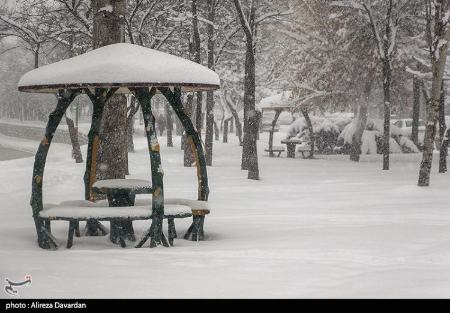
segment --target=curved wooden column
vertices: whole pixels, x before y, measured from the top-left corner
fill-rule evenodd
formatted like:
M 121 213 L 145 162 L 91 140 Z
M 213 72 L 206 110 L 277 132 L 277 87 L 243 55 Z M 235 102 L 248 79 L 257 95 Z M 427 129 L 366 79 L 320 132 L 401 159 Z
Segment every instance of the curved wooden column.
M 184 111 L 181 99 L 181 89 L 178 87 L 174 88 L 173 92 L 168 87 L 159 87 L 160 92 L 164 95 L 174 110 L 185 130 L 186 131 L 187 139 L 193 149 L 196 161 L 198 184 L 198 200 L 208 201 L 209 191 L 208 181 L 206 160 L 202 143 L 199 135 L 190 119 Z M 204 240 L 204 232 L 203 228 L 205 214 L 197 214 L 193 216 L 193 222 L 184 237 L 186 239 L 190 239 L 194 241 L 200 240 Z
M 43 198 L 42 191 L 44 170 L 47 156 L 54 134 L 64 114 L 71 103 L 80 92 L 79 90 L 60 90 L 58 94 L 58 102 L 54 111 L 49 115 L 49 119 L 45 131 L 45 137 L 41 142 L 35 156 L 35 160 L 33 170 L 31 203 L 37 234 L 39 247 L 46 249 L 57 248 L 57 244 L 50 232 L 50 223 L 45 223 L 39 216 L 39 212 L 43 210 Z
M 93 94 L 89 89 L 85 89 L 86 94 L 88 95 L 93 105 L 93 112 L 90 130 L 88 134 L 88 144 L 86 160 L 86 167 L 84 176 L 85 192 L 85 200 L 94 201 L 96 200 L 92 190 L 92 186 L 96 180 L 96 171 L 98 150 L 100 142 L 99 136 L 104 106 L 107 101 L 111 98 L 118 88 L 106 89 L 96 88 Z M 104 235 L 108 234 L 105 228 L 100 222 L 94 220 L 89 220 L 86 224 L 86 236 L 99 236 L 99 231 Z
M 151 100 L 156 92 L 156 88 L 147 89 L 149 88 L 130 88 L 141 106 L 143 114 L 151 165 L 152 185 L 153 192 L 152 201 L 152 224 L 150 228 L 136 247 L 139 248 L 150 238 L 150 248 L 156 247 L 159 243 L 169 248 L 169 244 L 163 232 L 164 207 L 163 172 L 161 164 L 160 150 L 160 146 L 158 142 L 155 124 L 155 118 L 152 113 L 151 104 Z

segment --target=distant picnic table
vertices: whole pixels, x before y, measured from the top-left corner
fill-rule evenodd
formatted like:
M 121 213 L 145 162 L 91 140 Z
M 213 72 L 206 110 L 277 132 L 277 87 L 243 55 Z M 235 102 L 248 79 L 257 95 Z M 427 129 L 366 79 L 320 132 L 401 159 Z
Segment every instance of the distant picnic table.
M 290 158 L 295 158 L 295 151 L 296 145 L 301 144 L 304 142 L 300 139 L 294 138 L 290 139 L 285 139 L 281 141 L 282 144 L 286 144 L 287 150 L 287 157 Z

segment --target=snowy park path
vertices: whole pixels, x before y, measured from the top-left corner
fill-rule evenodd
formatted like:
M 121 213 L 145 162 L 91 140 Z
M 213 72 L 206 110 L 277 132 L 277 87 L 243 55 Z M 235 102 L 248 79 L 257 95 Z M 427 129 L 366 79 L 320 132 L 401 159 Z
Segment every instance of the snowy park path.
M 364 156 L 359 164 L 350 162 L 344 156 L 320 157 L 315 160 L 276 158 L 269 158 L 264 151 L 267 132 L 259 145 L 261 181 L 246 180 L 246 172 L 240 170 L 240 149 L 234 140 L 228 144 L 214 142 L 214 167 L 209 168 L 212 213 L 206 217 L 205 228 L 208 240 L 199 243 L 177 239 L 174 248 L 138 249 L 131 248 L 123 249 L 110 243 L 107 237 L 93 238 L 75 238 L 72 249 L 66 250 L 63 243 L 58 252 L 38 249 L 29 203 L 33 158 L 0 162 L 0 279 L 20 280 L 27 274 L 32 274 L 33 284 L 20 290 L 20 297 L 112 297 L 174 298 L 223 297 L 273 297 L 448 297 L 450 293 L 450 195 L 447 190 L 450 174 L 438 175 L 434 169 L 430 188 L 415 187 L 420 155 L 392 155 L 392 171 L 382 172 L 380 156 Z M 68 199 L 81 199 L 83 195 L 83 164 L 75 164 L 70 158 L 70 146 L 59 145 L 51 148 L 44 184 L 44 201 L 53 203 Z M 166 148 L 162 137 L 162 154 L 165 179 L 165 197 L 196 197 L 196 179 L 194 168 L 183 168 L 179 142 L 175 140 L 175 148 Z M 145 179 L 151 176 L 145 138 L 138 136 L 135 143 L 138 151 L 130 156 L 130 178 Z M 53 228 L 56 238 L 65 244 L 68 226 L 66 222 L 54 222 Z M 188 218 L 177 222 L 178 234 L 183 234 L 191 222 Z M 149 226 L 148 220 L 134 224 L 138 237 Z M 9 297 L 1 291 L 0 297 Z
M 32 156 L 29 153 L 13 149 L 5 147 L 4 147 L 0 145 L 0 161 L 10 160 L 15 159 L 27 157 Z

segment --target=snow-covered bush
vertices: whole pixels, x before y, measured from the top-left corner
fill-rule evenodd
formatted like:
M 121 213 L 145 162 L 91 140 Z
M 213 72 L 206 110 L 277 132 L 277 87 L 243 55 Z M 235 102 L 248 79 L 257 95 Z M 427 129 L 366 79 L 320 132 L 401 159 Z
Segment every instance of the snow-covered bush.
M 368 119 L 365 130 L 362 137 L 361 153 L 364 154 L 382 154 L 383 138 L 383 121 L 380 119 Z M 404 133 L 400 128 L 394 125 L 390 125 L 390 153 L 417 153 L 420 151 L 417 147 Z M 344 128 L 339 136 L 337 144 L 338 150 L 342 153 L 348 154 L 352 143 L 357 121 L 354 120 Z
M 343 112 L 336 112 L 332 113 L 326 112 L 324 115 L 327 119 L 331 121 L 338 127 L 340 132 L 349 124 L 352 122 L 354 114 L 353 113 Z
M 324 154 L 328 154 L 333 153 L 336 143 L 340 133 L 340 129 L 332 120 L 322 117 L 310 116 L 311 121 L 313 129 L 315 140 L 315 145 L 319 153 Z M 294 138 L 294 137 L 302 139 L 306 143 L 310 142 L 308 126 L 304 118 L 302 117 L 294 121 L 289 127 L 287 133 L 287 139 Z

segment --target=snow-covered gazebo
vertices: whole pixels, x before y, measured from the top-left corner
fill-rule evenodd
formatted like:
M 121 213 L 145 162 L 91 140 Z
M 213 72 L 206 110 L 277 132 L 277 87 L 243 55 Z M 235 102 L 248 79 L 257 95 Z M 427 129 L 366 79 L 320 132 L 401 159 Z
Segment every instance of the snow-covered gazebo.
M 262 99 L 257 106 L 257 109 L 263 113 L 269 111 L 274 111 L 275 113 L 274 117 L 271 123 L 271 128 L 269 132 L 269 147 L 268 149 L 270 157 L 274 157 L 273 144 L 273 137 L 275 130 L 276 124 L 280 115 L 284 111 L 292 111 L 293 108 L 290 100 L 292 92 L 290 91 L 284 91 L 278 94 L 267 97 Z
M 56 248 L 57 245 L 50 231 L 50 219 L 65 219 L 71 221 L 69 232 L 69 241 L 71 230 L 73 238 L 73 220 L 65 216 L 54 216 L 50 218 L 42 213 L 44 209 L 42 190 L 44 169 L 49 148 L 54 134 L 65 112 L 75 97 L 81 93 L 87 93 L 93 104 L 92 124 L 90 129 L 84 179 L 85 187 L 85 200 L 93 200 L 93 185 L 96 179 L 96 160 L 99 143 L 100 124 L 105 103 L 116 93 L 132 93 L 140 103 L 143 111 L 151 163 L 152 187 L 152 209 L 149 215 L 152 219 L 152 225 L 138 245 L 141 246 L 151 237 L 151 247 L 161 244 L 168 245 L 161 228 L 164 214 L 163 172 L 161 166 L 159 147 L 155 129 L 155 120 L 152 113 L 151 98 L 158 92 L 165 96 L 183 125 L 196 157 L 198 184 L 198 201 L 192 205 L 193 222 L 185 237 L 202 241 L 204 216 L 210 212 L 207 203 L 209 192 L 206 163 L 201 140 L 189 117 L 184 112 L 181 99 L 182 91 L 206 91 L 218 89 L 220 85 L 220 80 L 217 74 L 206 67 L 182 58 L 136 45 L 121 43 L 103 47 L 84 54 L 33 70 L 24 75 L 19 82 L 18 89 L 25 92 L 53 93 L 58 95 L 58 102 L 54 111 L 50 114 L 44 137 L 36 154 L 33 172 L 31 204 L 37 232 L 38 243 L 41 248 Z

